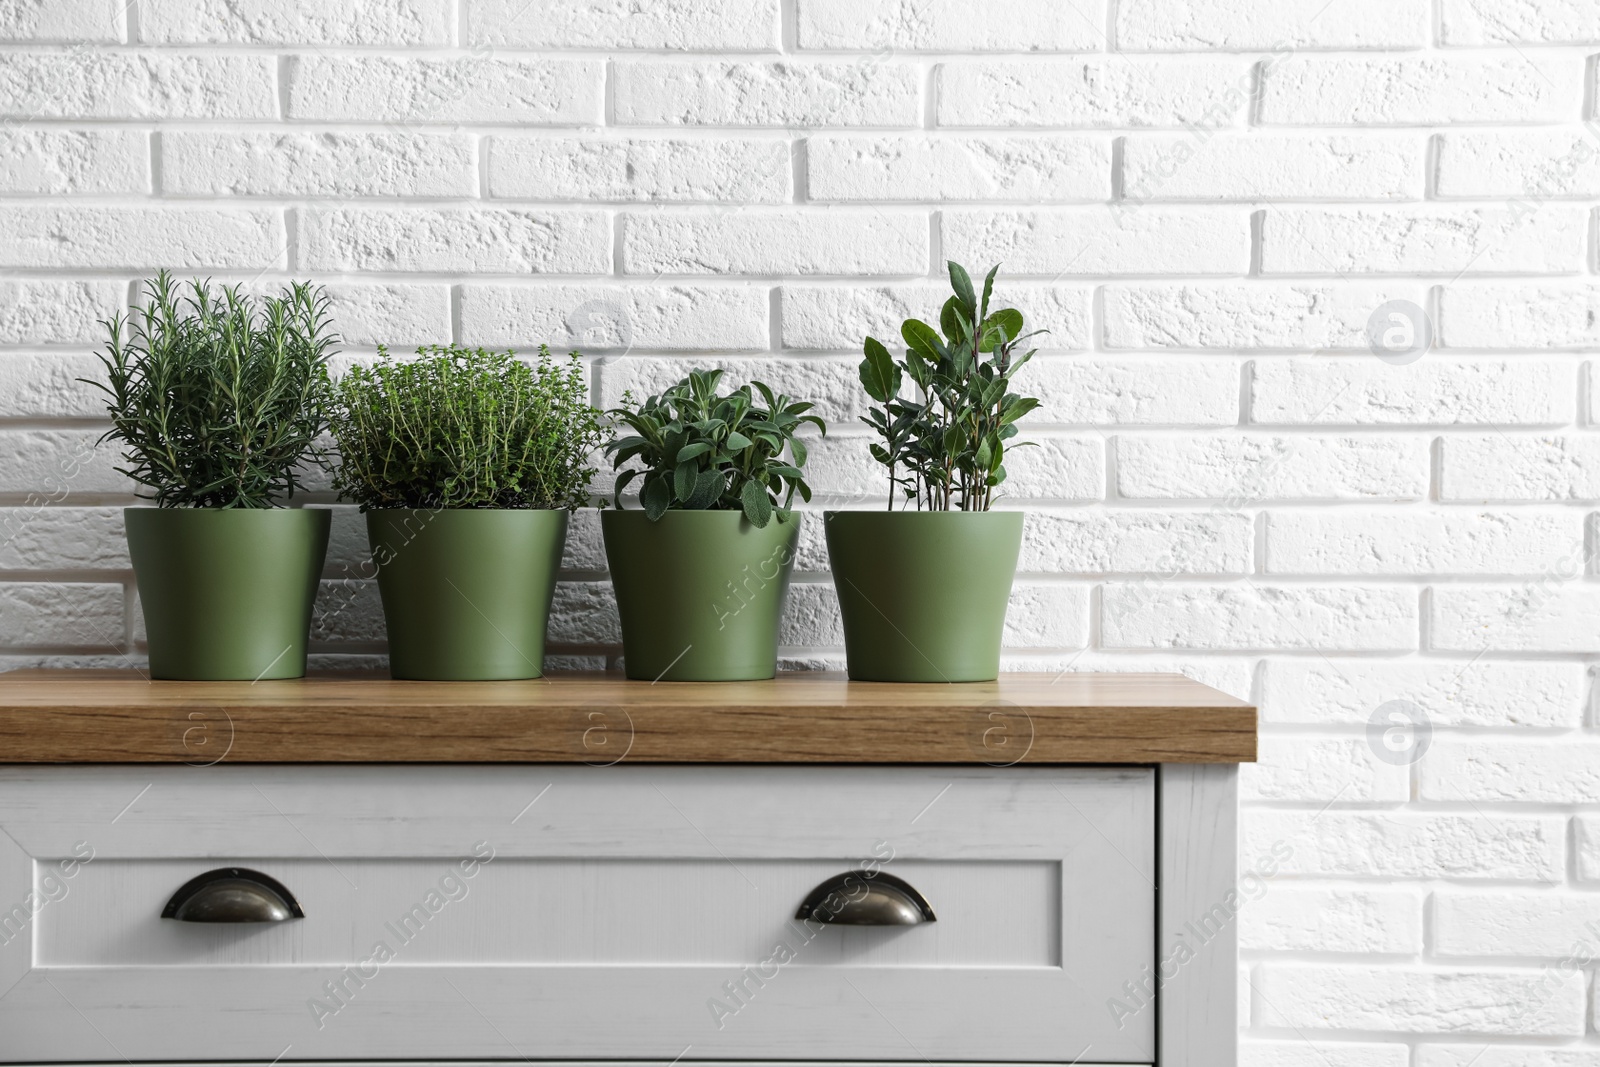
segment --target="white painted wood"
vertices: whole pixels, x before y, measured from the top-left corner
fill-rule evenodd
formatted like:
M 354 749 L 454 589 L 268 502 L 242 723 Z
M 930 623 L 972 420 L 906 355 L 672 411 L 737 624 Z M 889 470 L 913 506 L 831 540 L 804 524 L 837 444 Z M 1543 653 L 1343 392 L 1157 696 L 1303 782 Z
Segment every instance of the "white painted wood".
M 30 924 L 31 968 L 0 1002 L 0 1055 L 7 1061 L 559 1057 L 684 1059 L 963 1060 L 1151 1062 L 1155 1030 L 1152 1014 L 1118 1030 L 1105 1003 L 1154 953 L 1154 773 L 1142 768 L 241 767 L 65 767 L 0 770 L 0 809 L 20 848 L 0 859 L 6 882 L 87 840 L 96 852 L 67 893 Z M 200 932 L 156 917 L 168 894 L 192 874 L 224 863 L 258 866 L 295 889 L 309 918 L 280 927 Z M 928 893 L 940 922 L 896 931 L 811 929 L 790 921 L 801 898 L 824 875 L 875 859 Z M 401 938 L 391 923 L 436 890 L 438 908 Z M 478 846 L 473 878 L 440 884 Z M 373 955 L 382 940 L 393 959 Z
M 1135 983 L 1134 993 L 1123 992 L 1122 1001 L 1137 1010 L 1140 985 L 1159 985 L 1159 1062 L 1162 1067 L 1237 1067 L 1237 989 L 1239 888 L 1237 866 L 1238 769 L 1236 765 L 1164 765 L 1160 767 L 1160 865 L 1159 952 L 1152 979 Z M 1148 1007 L 1134 1018 L 1148 1016 Z

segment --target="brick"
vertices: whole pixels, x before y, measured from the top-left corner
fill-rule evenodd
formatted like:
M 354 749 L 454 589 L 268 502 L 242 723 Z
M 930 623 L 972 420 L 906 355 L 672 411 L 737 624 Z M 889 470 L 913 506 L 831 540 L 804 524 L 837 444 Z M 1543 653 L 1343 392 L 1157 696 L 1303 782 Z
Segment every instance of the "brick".
M 1529 213 L 1518 207 L 1460 207 L 1427 205 L 1415 207 L 1372 208 L 1354 207 L 1278 207 L 1267 211 L 1262 229 L 1261 271 L 1268 274 L 1387 273 L 1559 273 L 1585 270 L 1588 212 L 1580 207 L 1546 205 Z
M 0 214 L 0 266 L 56 268 L 147 268 L 268 269 L 282 264 L 287 245 L 282 212 L 276 209 L 228 209 L 165 207 L 85 207 L 15 206 Z
M 928 0 L 878 5 L 861 4 L 848 0 L 802 0 L 799 6 L 798 39 L 802 48 L 832 51 L 857 50 L 964 52 L 999 51 L 1099 51 L 1106 45 L 1098 13 L 1091 15 L 1076 4 L 1055 0 L 1000 0 L 980 7 L 955 0 Z
M 611 257 L 609 220 L 603 212 L 530 210 L 503 208 L 415 208 L 303 209 L 299 214 L 297 268 L 325 271 L 462 271 L 519 273 L 608 273 Z
M 1490 0 L 1441 0 L 1440 41 L 1446 45 L 1468 46 L 1506 44 L 1575 44 L 1600 42 L 1600 10 L 1587 0 L 1528 0 L 1513 5 Z M 1483 1067 L 1501 1067 L 1486 1062 Z
M 161 44 L 213 44 L 344 46 L 393 45 L 451 45 L 454 17 L 450 0 L 370 0 L 358 5 L 326 5 L 313 0 L 204 0 L 189 4 L 155 3 L 140 12 L 139 35 L 142 41 Z
M 1283 875 L 1332 878 L 1407 879 L 1485 879 L 1555 883 L 1565 876 L 1565 817 L 1552 815 L 1494 815 L 1426 813 L 1406 811 L 1251 811 L 1241 821 L 1241 869 L 1256 866 L 1256 857 L 1267 857 L 1274 842 L 1293 851 L 1280 870 Z
M 1234 57 L 1182 57 L 1092 56 L 1067 58 L 957 60 L 940 64 L 937 69 L 937 123 L 943 127 L 1045 126 L 1090 128 L 1220 126 L 1233 125 L 1245 115 L 1254 83 L 1250 61 Z
M 996 492 L 1007 505 L 1017 501 L 1087 501 L 1103 499 L 1105 492 L 1103 443 L 1099 437 L 1029 434 L 1038 446 L 1007 453 L 1008 481 Z M 887 495 L 887 471 L 870 458 L 868 435 L 831 435 L 812 444 L 806 477 L 812 488 L 834 506 L 847 501 L 853 505 L 880 506 Z
M 1124 139 L 1123 196 L 1128 201 L 1312 199 L 1371 200 L 1414 200 L 1423 198 L 1425 143 L 1413 134 L 1368 133 L 1315 135 L 1262 132 L 1190 132 L 1137 134 Z
M 1498 662 L 1480 658 L 1469 661 L 1427 660 L 1272 660 L 1264 666 L 1260 707 L 1264 723 L 1366 724 L 1380 705 L 1401 698 L 1417 705 L 1435 726 L 1576 728 L 1581 722 L 1587 702 L 1585 668 L 1579 663 Z
M 776 51 L 779 46 L 779 0 L 680 0 L 670 5 L 599 6 L 586 0 L 546 0 L 533 8 L 524 0 L 466 0 L 466 36 L 470 44 L 530 48 Z
M 1498 433 L 1452 435 L 1443 440 L 1440 499 L 1480 502 L 1557 500 L 1600 501 L 1600 440 L 1583 434 L 1514 435 Z
M 0 571 L 128 571 L 131 567 L 127 553 L 122 509 L 110 507 L 55 507 L 37 506 L 0 508 Z
M 815 646 L 842 647 L 843 633 L 836 594 L 831 582 L 796 582 L 791 586 L 780 625 L 779 646 L 789 648 Z
M 1240 930 L 1242 947 L 1250 950 L 1280 952 L 1306 951 L 1375 954 L 1417 954 L 1422 950 L 1423 912 L 1421 895 L 1415 889 L 1350 887 L 1330 888 L 1292 885 L 1273 882 L 1264 897 L 1247 905 Z
M 1427 358 L 1413 364 L 1396 366 L 1370 356 L 1263 359 L 1255 360 L 1250 386 L 1251 422 L 1264 425 L 1387 425 L 1428 426 L 1477 425 L 1566 425 L 1574 420 L 1578 364 L 1559 360 Z
M 1600 1060 L 1592 1048 L 1516 1047 L 1496 1044 L 1487 1046 L 1480 1042 L 1459 1045 L 1427 1044 L 1417 1047 L 1416 1067 L 1596 1067 Z
M 1153 579 L 1142 582 L 1108 584 L 1102 588 L 1102 644 L 1104 648 L 1199 649 L 1241 650 L 1300 649 L 1367 651 L 1414 649 L 1418 640 L 1418 610 L 1415 590 L 1390 587 L 1357 588 L 1330 586 L 1265 587 L 1254 585 L 1207 586 Z
M 789 127 L 918 126 L 921 119 L 921 84 L 917 67 L 898 62 L 778 61 L 709 61 L 632 60 L 613 63 L 614 120 L 620 125 L 700 125 Z
M 106 330 L 99 322 L 126 308 L 126 287 L 115 281 L 0 280 L 0 344 L 65 344 L 102 341 Z
M 621 634 L 613 590 L 609 582 L 558 582 L 552 605 L 547 640 L 551 645 L 580 647 L 621 646 Z
M 690 370 L 708 368 L 724 370 L 718 388 L 725 391 L 758 379 L 779 392 L 816 403 L 814 412 L 827 420 L 831 434 L 862 429 L 855 421 L 866 399 L 857 379 L 855 362 L 835 359 L 794 360 L 768 356 L 736 357 L 694 355 L 678 357 L 630 356 L 606 359 L 599 364 L 599 386 L 596 393 L 598 405 L 606 409 L 622 404 L 624 392 L 631 392 L 637 401 L 658 393 L 687 376 Z
M 474 122 L 544 125 L 571 125 L 600 122 L 603 72 L 600 60 L 498 58 L 491 53 L 451 59 L 375 56 L 298 56 L 289 60 L 287 117 L 297 120 L 341 120 L 394 123 L 401 126 Z
M 199 131 L 171 131 L 161 134 L 163 191 L 182 195 L 233 196 L 387 197 L 406 196 L 475 196 L 478 189 L 475 140 L 465 134 L 361 133 L 242 133 Z
M 0 430 L 0 493 L 22 496 L 29 505 L 69 502 L 72 494 L 132 493 L 133 484 L 113 469 L 122 462 L 117 447 L 109 442 L 97 444 L 103 431 L 96 429 L 58 429 Z
M 783 347 L 795 349 L 847 350 L 859 354 L 866 336 L 875 336 L 893 349 L 901 348 L 900 331 L 903 320 L 914 317 L 932 323 L 949 294 L 947 281 L 899 283 L 887 285 L 783 285 L 780 289 Z M 1013 307 L 1023 312 L 1028 330 L 1048 330 L 1048 334 L 1029 340 L 1047 349 L 1083 349 L 1090 346 L 1092 292 L 1084 288 L 1013 281 L 1005 277 L 998 279 L 991 307 Z
M 451 336 L 450 293 L 448 286 L 433 284 L 394 284 L 332 283 L 326 287 L 332 323 L 344 343 L 368 346 L 382 344 L 397 348 L 447 342 Z
M 1108 360 L 1045 356 L 1036 358 L 1014 383 L 1021 391 L 1035 395 L 1043 402 L 1032 419 L 1058 424 L 1232 426 L 1238 422 L 1239 369 L 1235 361 L 1191 359 L 1173 360 L 1134 359 Z
M 1580 967 L 1594 959 L 1600 939 L 1600 894 L 1483 892 L 1471 893 L 1448 890 L 1434 893 L 1432 908 L 1435 951 L 1438 955 L 1485 957 L 1498 956 L 1547 957 L 1570 962 L 1577 956 Z
M 1180 5 L 1167 4 L 1157 0 L 1127 0 L 1116 8 L 1115 37 L 1117 50 L 1168 52 L 1222 50 L 1269 50 L 1281 54 L 1310 49 L 1425 47 L 1431 39 L 1431 12 L 1426 0 L 1356 0 L 1327 7 L 1322 0 L 1207 0 Z
M 276 71 L 273 57 L 249 55 L 188 55 L 94 51 L 13 53 L 0 68 L 0 116 L 24 119 L 267 119 L 277 118 Z
M 1104 292 L 1106 342 L 1109 347 L 1129 349 L 1345 349 L 1370 351 L 1366 325 L 1375 310 L 1391 300 L 1404 299 L 1423 306 L 1427 291 L 1421 284 L 1398 282 L 1283 283 L 1196 282 L 1192 283 L 1128 283 L 1107 285 Z
M 1584 555 L 1582 548 L 1574 548 L 1565 564 L 1550 573 L 1509 586 L 1436 586 L 1431 593 L 1432 647 L 1439 650 L 1478 652 L 1487 648 L 1507 652 L 1588 652 L 1600 650 L 1600 605 L 1586 584 L 1570 582 L 1573 570 L 1582 566 Z
M 1451 347 L 1513 349 L 1583 348 L 1600 346 L 1600 286 L 1586 282 L 1541 281 L 1514 285 L 1503 283 L 1463 283 L 1444 286 L 1440 293 L 1439 335 L 1442 342 Z
M 469 344 L 527 346 L 547 342 L 555 351 L 575 347 L 587 352 L 598 350 L 765 350 L 769 341 L 768 315 L 770 303 L 766 287 L 715 285 L 647 285 L 622 288 L 584 285 L 536 286 L 468 283 L 460 289 L 462 339 Z
M 100 380 L 104 375 L 103 366 L 97 356 L 87 353 L 48 352 L 44 353 L 0 353 L 0 418 L 80 418 L 105 416 L 107 397 L 78 379 Z
M 1409 1067 L 1410 1048 L 1401 1044 L 1354 1043 L 1345 1041 L 1317 1042 L 1302 1038 L 1284 1042 L 1241 1042 L 1239 1049 L 1239 1067 Z
M 996 491 L 996 500 L 1011 504 L 1021 501 L 1073 501 L 1102 499 L 1105 494 L 1105 472 L 1104 443 L 1099 436 L 1069 436 L 1034 432 L 1026 434 L 1022 439 L 1033 442 L 1033 447 L 1007 449 L 1005 463 L 1009 477 Z
M 1553 197 L 1592 197 L 1600 195 L 1600 144 L 1585 130 L 1451 131 L 1438 137 L 1436 184 L 1438 194 L 1443 197 L 1483 198 L 1523 198 L 1534 203 Z
M 83 44 L 121 43 L 125 31 L 124 4 L 114 0 L 24 0 L 0 10 L 0 40 Z
M 1268 963 L 1257 972 L 1263 1008 L 1261 1025 L 1313 1030 L 1360 1030 L 1401 1033 L 1578 1036 L 1584 1032 L 1584 985 L 1582 975 L 1558 976 L 1531 969 L 1432 969 Z
M 929 226 L 921 211 L 839 210 L 819 213 L 790 209 L 753 209 L 735 213 L 698 209 L 685 211 L 628 214 L 622 222 L 621 266 L 627 274 L 814 274 L 833 275 L 922 274 L 927 270 L 929 255 Z
M 1365 739 L 1333 738 L 1309 738 L 1298 734 L 1290 737 L 1261 737 L 1257 763 L 1241 767 L 1241 799 L 1253 801 L 1403 803 L 1411 799 L 1408 769 L 1380 759 Z M 1332 945 L 1306 945 L 1302 947 L 1326 951 L 1409 951 L 1405 949 L 1359 948 L 1339 949 Z
M 1232 209 L 1147 207 L 1131 213 L 1098 207 L 1035 210 L 949 209 L 942 211 L 940 225 L 944 256 L 975 268 L 999 262 L 1006 273 L 1056 276 L 1116 274 L 1238 274 L 1250 269 L 1250 229 L 1247 214 Z
M 1186 499 L 1218 499 L 1233 507 L 1263 500 L 1304 500 L 1421 499 L 1428 492 L 1428 440 L 1416 436 L 1365 435 L 1344 437 L 1310 436 L 1277 437 L 1249 436 L 1120 436 L 1117 442 L 1117 486 L 1124 498 Z
M 1467 801 L 1479 800 L 1536 803 L 1594 803 L 1600 800 L 1600 746 L 1570 739 L 1546 740 L 1496 738 L 1491 741 L 1460 740 L 1450 737 L 1433 746 L 1420 763 L 1419 797 L 1424 800 Z
M 123 587 L 119 585 L 59 582 L 10 582 L 0 585 L 0 642 L 14 648 L 117 648 L 124 640 Z
M 982 136 L 903 134 L 870 136 L 854 135 L 813 136 L 806 141 L 808 199 L 815 201 L 983 201 L 987 200 L 1056 201 L 1103 201 L 1111 198 L 1111 145 L 1108 139 L 1069 134 Z
M 95 194 L 142 194 L 150 192 L 148 137 L 141 132 L 120 130 L 72 130 L 21 128 L 0 130 L 0 193 Z
M 1134 509 L 1110 511 L 1029 511 L 1018 568 L 1022 572 L 1099 575 L 1153 572 L 1160 576 L 1245 574 L 1250 570 L 1255 526 L 1250 516 L 1236 512 L 1174 512 Z
M 347 645 L 366 646 L 362 651 L 377 651 L 386 639 L 380 596 L 376 581 L 370 580 L 325 580 L 320 583 L 313 607 L 309 635 L 312 646 Z
M 1260 121 L 1266 125 L 1370 125 L 1415 126 L 1502 122 L 1516 124 L 1572 122 L 1580 118 L 1584 72 L 1581 56 L 1484 55 L 1380 57 L 1296 57 L 1272 66 L 1264 75 L 1259 106 Z
M 1090 598 L 1088 588 L 1084 586 L 1019 582 L 1013 586 L 1009 599 L 1002 644 L 1006 649 L 1083 648 L 1088 644 L 1090 632 Z
M 1600 817 L 1587 815 L 1574 818 L 1574 833 L 1577 858 L 1577 874 L 1579 879 L 1588 882 L 1600 881 Z
M 1583 514 L 1566 510 L 1534 511 L 1455 508 L 1435 510 L 1344 508 L 1276 511 L 1266 517 L 1266 571 L 1271 574 L 1352 575 L 1538 575 L 1552 571 L 1573 553 L 1582 554 L 1584 541 Z
M 635 138 L 625 140 L 497 135 L 488 139 L 488 191 L 493 197 L 521 197 L 546 200 L 653 201 L 714 201 L 744 203 L 788 203 L 791 196 L 790 146 L 783 140 L 746 138 L 685 139 Z

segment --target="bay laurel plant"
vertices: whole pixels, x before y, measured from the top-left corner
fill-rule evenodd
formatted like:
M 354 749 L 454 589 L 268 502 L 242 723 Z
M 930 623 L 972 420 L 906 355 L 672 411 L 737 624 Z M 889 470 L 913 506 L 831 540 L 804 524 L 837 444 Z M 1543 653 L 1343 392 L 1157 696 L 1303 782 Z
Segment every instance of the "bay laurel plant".
M 764 528 L 775 515 L 787 522 L 795 493 L 808 503 L 812 493 L 802 477 L 808 451 L 796 432 L 807 423 L 826 433 L 823 419 L 807 413 L 814 405 L 794 400 L 757 381 L 720 396 L 717 391 L 722 370 L 695 370 L 673 386 L 637 405 L 626 393 L 622 406 L 607 413 L 631 432 L 605 446 L 616 470 L 635 460 L 640 465 L 620 471 L 613 500 L 620 509 L 622 490 L 640 478 L 640 504 L 652 522 L 670 510 L 740 510 L 754 526 Z
M 896 360 L 881 341 L 867 336 L 859 375 L 867 394 L 880 405 L 861 418 L 882 438 L 871 445 L 872 456 L 889 469 L 889 510 L 898 499 L 921 510 L 987 511 L 1007 476 L 1003 458 L 1018 432 L 1016 422 L 1039 405 L 1039 400 L 1012 392 L 1011 379 L 1035 351 L 1019 352 L 1022 341 L 1043 331 L 1026 332 L 1022 313 L 1010 307 L 989 311 L 998 265 L 987 273 L 979 296 L 966 270 L 952 260 L 947 266 L 954 294 L 942 305 L 939 331 L 919 319 L 905 319 L 900 332 L 907 347 L 903 359 Z M 911 397 L 902 396 L 907 380 L 915 387 Z
M 534 365 L 518 359 L 513 352 L 451 346 L 420 347 L 414 360 L 396 360 L 381 346 L 376 364 L 355 367 L 325 385 L 330 427 L 338 448 L 333 485 L 343 497 L 359 504 L 363 509 L 576 509 L 587 504 L 594 468 L 588 464 L 603 439 L 599 412 L 588 403 L 588 384 L 578 352 L 558 362 L 543 345 Z
M 216 289 L 198 279 L 183 288 L 164 270 L 145 286 L 147 302 L 127 317 L 118 314 L 104 324 L 110 332 L 102 380 L 83 379 L 105 393 L 112 427 L 102 439 L 121 440 L 128 467 L 119 468 L 162 507 L 267 508 L 296 492 L 303 474 L 316 464 L 315 444 L 325 425 L 317 399 L 327 360 L 338 341 L 329 324 L 327 297 L 308 283 L 293 284 L 276 297 L 254 297 L 235 286 Z

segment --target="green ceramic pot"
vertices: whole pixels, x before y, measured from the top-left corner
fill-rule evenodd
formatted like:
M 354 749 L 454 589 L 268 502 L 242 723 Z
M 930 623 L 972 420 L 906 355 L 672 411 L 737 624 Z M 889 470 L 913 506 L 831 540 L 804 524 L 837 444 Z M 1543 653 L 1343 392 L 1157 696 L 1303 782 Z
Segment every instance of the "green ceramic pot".
M 546 627 L 567 529 L 567 510 L 459 509 L 437 510 L 385 509 L 365 513 L 387 628 L 391 676 L 398 679 L 439 680 L 494 680 L 535 678 L 542 676 Z
M 1023 526 L 1022 512 L 884 512 L 825 512 L 826 538 L 845 636 L 849 677 L 853 680 L 901 682 L 960 682 L 993 680 L 997 677 L 1007 603 L 1020 549 Z
M 764 528 L 756 528 L 735 511 L 670 511 L 652 523 L 641 510 L 604 510 L 602 529 L 621 622 L 626 676 L 649 681 L 724 681 L 772 678 L 775 673 L 779 625 L 797 545 L 800 515 L 785 523 L 775 518 Z
M 328 542 L 331 513 L 326 509 L 228 509 L 140 507 L 124 509 L 125 527 L 148 640 L 151 677 L 175 680 L 257 680 L 303 677 L 310 618 Z

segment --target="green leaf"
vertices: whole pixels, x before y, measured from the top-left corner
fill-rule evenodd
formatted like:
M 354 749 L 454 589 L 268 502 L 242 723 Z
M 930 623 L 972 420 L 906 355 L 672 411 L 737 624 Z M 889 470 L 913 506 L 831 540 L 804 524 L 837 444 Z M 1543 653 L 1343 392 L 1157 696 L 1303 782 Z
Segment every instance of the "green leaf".
M 807 448 L 800 439 L 796 438 L 790 440 L 789 445 L 795 467 L 803 467 L 807 460 L 808 455 Z
M 1020 311 L 1012 308 L 1004 308 L 997 311 L 984 320 L 983 327 L 985 331 L 995 328 L 1003 329 L 1005 333 L 1005 340 L 1010 343 L 1022 336 L 1024 328 L 1024 318 Z
M 743 485 L 740 494 L 745 516 L 755 527 L 764 528 L 772 517 L 772 505 L 765 487 L 753 480 L 748 480 Z
M 947 262 L 949 274 L 953 289 L 961 301 L 970 318 L 976 318 L 977 312 L 976 300 L 972 283 L 968 274 L 964 268 L 952 260 Z
M 664 477 L 657 477 L 647 480 L 641 493 L 641 503 L 649 521 L 656 521 L 669 509 L 671 497 L 671 492 Z
M 686 504 L 686 508 L 692 510 L 704 510 L 714 507 L 722 495 L 726 486 L 723 473 L 716 470 L 705 470 L 699 475 L 692 495 Z
M 986 276 L 983 289 L 981 305 L 977 316 L 981 319 L 988 316 L 988 309 L 995 279 L 999 269 L 998 263 L 988 271 Z
M 880 403 L 885 403 L 898 394 L 901 382 L 901 373 L 888 351 L 877 339 L 870 336 L 864 342 L 864 358 L 859 367 L 860 381 L 870 397 Z
M 730 431 L 724 443 L 728 449 L 735 452 L 742 451 L 751 447 L 753 442 L 750 438 L 735 430 Z
M 673 487 L 675 496 L 678 501 L 687 503 L 692 497 L 697 483 L 698 465 L 691 459 L 678 464 L 675 470 Z
M 678 451 L 676 459 L 679 464 L 696 459 L 712 450 L 712 445 L 706 442 L 696 442 L 685 446 Z
M 932 361 L 947 356 L 946 347 L 940 337 L 930 326 L 918 319 L 906 319 L 902 326 L 902 338 L 910 348 Z

